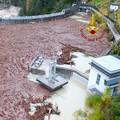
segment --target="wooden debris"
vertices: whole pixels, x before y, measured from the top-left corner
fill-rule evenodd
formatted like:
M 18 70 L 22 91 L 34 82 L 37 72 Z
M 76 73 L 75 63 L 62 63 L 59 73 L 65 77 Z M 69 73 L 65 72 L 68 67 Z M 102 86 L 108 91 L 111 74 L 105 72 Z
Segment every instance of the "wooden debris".
M 70 65 L 74 64 L 72 60 L 71 52 L 84 52 L 86 51 L 82 49 L 77 47 L 72 46 L 69 44 L 60 43 L 64 46 L 62 49 L 62 53 L 58 59 L 57 58 L 57 63 L 60 64 L 72 64 Z
M 35 111 L 34 115 L 31 115 L 33 116 L 27 115 L 29 116 L 29 120 L 44 120 L 45 115 L 48 115 L 50 117 L 51 114 L 55 114 L 59 115 L 60 113 L 59 109 L 58 111 L 58 106 L 54 107 L 52 103 L 46 102 L 45 103 L 46 98 L 43 98 L 43 100 L 38 99 L 40 100 L 35 100 L 38 101 L 43 104 L 40 105 L 42 106 L 37 106 L 36 109 L 36 113 Z

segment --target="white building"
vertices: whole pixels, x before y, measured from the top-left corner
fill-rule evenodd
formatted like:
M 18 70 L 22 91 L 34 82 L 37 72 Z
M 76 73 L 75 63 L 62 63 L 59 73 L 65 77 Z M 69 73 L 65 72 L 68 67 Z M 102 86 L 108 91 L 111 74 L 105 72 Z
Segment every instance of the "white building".
M 112 95 L 115 95 L 117 92 L 117 87 L 120 80 L 120 58 L 116 56 L 115 56 L 107 55 L 109 56 L 105 56 L 98 58 L 93 59 L 91 63 L 89 64 L 91 64 L 90 77 L 89 75 L 88 89 L 94 92 L 103 93 L 105 89 L 109 86 L 110 87 L 112 91 Z
M 116 11 L 119 9 L 119 4 L 112 3 L 110 6 L 110 10 L 111 12 Z

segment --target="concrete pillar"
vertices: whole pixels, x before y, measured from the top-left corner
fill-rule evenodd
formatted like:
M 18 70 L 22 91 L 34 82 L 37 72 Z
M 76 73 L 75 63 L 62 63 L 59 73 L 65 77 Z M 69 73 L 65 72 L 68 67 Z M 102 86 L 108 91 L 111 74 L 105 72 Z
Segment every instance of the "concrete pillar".
M 56 60 L 54 60 L 50 62 L 49 65 L 49 80 L 53 80 L 54 76 L 55 78 L 56 70 Z
M 49 65 L 49 79 L 51 82 L 53 75 L 52 71 L 53 63 L 54 62 L 50 62 Z
M 55 77 L 56 71 L 56 58 L 53 62 L 53 77 Z

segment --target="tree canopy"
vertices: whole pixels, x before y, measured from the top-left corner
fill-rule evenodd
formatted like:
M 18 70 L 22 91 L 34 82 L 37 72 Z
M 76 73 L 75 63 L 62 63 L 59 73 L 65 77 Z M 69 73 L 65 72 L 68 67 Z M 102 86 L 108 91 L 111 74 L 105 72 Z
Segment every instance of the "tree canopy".
M 61 11 L 62 9 L 68 7 L 72 5 L 72 3 L 74 3 L 78 1 L 76 0 L 10 0 L 11 2 L 11 4 L 18 6 L 22 7 L 21 8 L 20 16 L 21 15 L 33 15 L 44 14 L 48 13 Z
M 103 96 L 100 96 L 97 94 L 90 95 L 86 100 L 86 106 L 87 110 L 85 111 L 79 110 L 74 113 L 75 119 L 76 120 L 82 120 L 84 116 L 84 120 L 120 120 L 120 95 L 116 96 L 111 96 L 111 92 L 109 88 L 101 95 Z M 82 119 L 81 117 L 82 115 Z

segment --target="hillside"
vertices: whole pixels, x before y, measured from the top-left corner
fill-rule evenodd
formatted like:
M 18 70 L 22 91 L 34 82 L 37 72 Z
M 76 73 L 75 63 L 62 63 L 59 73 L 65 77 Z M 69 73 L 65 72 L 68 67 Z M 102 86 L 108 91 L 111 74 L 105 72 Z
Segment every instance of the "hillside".
M 116 27 L 120 33 L 120 8 L 115 12 L 110 12 L 109 7 L 110 9 L 110 4 L 113 3 L 120 4 L 120 0 L 88 0 L 88 4 L 91 4 L 97 6 L 97 7 L 101 12 L 103 14 L 106 16 L 107 16 L 115 22 L 115 25 L 118 27 Z
M 75 3 L 77 0 L 8 0 L 11 1 L 10 4 L 21 7 L 21 10 L 20 15 L 34 15 L 43 14 L 55 12 L 61 11 L 63 9 L 67 7 L 69 7 L 73 4 L 71 3 Z

